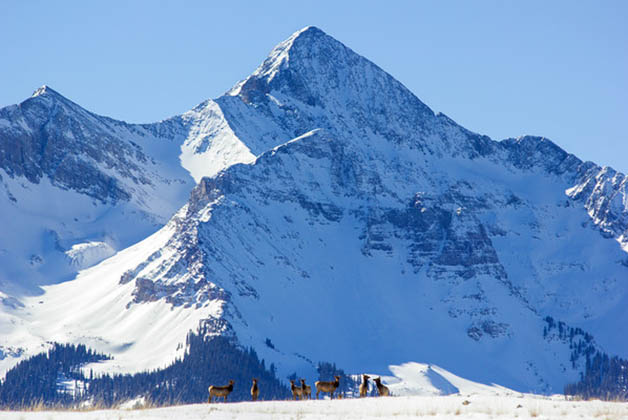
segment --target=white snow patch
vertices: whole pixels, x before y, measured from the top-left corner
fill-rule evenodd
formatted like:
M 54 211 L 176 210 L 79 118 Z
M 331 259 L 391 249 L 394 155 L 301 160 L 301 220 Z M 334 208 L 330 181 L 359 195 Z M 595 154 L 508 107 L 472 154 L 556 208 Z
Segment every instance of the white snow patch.
M 446 370 L 435 365 L 426 364 L 414 362 L 410 362 L 400 365 L 391 365 L 390 369 L 394 376 L 382 376 L 382 383 L 389 387 L 392 394 L 396 396 L 436 396 L 441 395 L 464 394 L 505 395 L 510 395 L 519 394 L 515 391 L 495 384 L 487 385 L 471 381 L 460 377 Z M 372 378 L 376 375 L 370 375 Z
M 238 163 L 250 163 L 254 161 L 255 157 L 248 148 L 234 133 L 227 122 L 222 111 L 216 102 L 210 100 L 205 103 L 184 114 L 183 118 L 189 122 L 191 126 L 187 137 L 181 146 L 180 160 L 183 167 L 187 170 L 197 183 L 205 176 L 212 176 L 229 166 Z
M 110 245 L 105 242 L 93 241 L 76 244 L 72 246 L 70 250 L 66 251 L 65 253 L 70 260 L 72 265 L 79 270 L 90 267 L 107 258 L 115 254 L 115 249 Z

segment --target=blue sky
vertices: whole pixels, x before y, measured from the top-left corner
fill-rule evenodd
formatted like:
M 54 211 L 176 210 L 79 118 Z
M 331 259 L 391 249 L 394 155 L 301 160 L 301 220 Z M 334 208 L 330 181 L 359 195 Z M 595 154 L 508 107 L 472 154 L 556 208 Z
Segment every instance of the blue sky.
M 469 129 L 499 139 L 527 134 L 546 136 L 581 158 L 628 172 L 628 76 L 628 2 L 624 1 L 340 1 L 133 1 L 25 1 L 3 0 L 0 16 L 0 106 L 21 102 L 44 83 L 93 112 L 132 122 L 152 122 L 183 112 L 205 99 L 217 97 L 253 71 L 275 45 L 303 26 L 315 25 L 391 73 L 435 111 L 441 111 Z

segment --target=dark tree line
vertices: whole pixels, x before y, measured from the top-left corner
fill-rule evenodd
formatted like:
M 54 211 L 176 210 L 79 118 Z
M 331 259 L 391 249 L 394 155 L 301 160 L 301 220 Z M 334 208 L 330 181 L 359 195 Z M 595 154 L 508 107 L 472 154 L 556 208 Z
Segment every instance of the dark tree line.
M 62 344 L 54 343 L 51 349 L 46 352 L 38 354 L 20 362 L 13 368 L 7 372 L 5 379 L 0 384 L 0 406 L 11 408 L 29 407 L 41 403 L 51 406 L 65 406 L 74 402 L 76 396 L 59 388 L 59 380 L 76 381 L 84 381 L 86 377 L 80 372 L 79 367 L 84 364 L 109 359 L 106 355 L 96 353 L 82 345 Z
M 607 354 L 597 351 L 593 357 L 587 357 L 585 372 L 581 376 L 580 381 L 574 384 L 569 384 L 565 386 L 565 394 L 587 399 L 618 400 L 624 401 L 628 400 L 628 361 L 617 357 L 609 357 Z
M 555 321 L 552 317 L 548 316 L 544 318 L 547 325 L 544 326 L 543 335 L 545 339 L 552 334 L 556 334 L 560 340 L 566 343 L 569 343 L 570 353 L 570 360 L 574 369 L 577 367 L 577 363 L 581 358 L 588 359 L 595 354 L 597 350 L 594 343 L 593 337 L 580 328 L 575 328 L 567 326 L 563 321 Z
M 235 387 L 228 399 L 232 401 L 250 400 L 251 377 L 259 378 L 260 399 L 283 399 L 289 397 L 289 390 L 277 379 L 274 364 L 267 369 L 264 360 L 260 361 L 255 351 L 238 347 L 233 340 L 223 337 L 207 337 L 203 335 L 190 333 L 187 338 L 187 353 L 166 368 L 142 373 L 119 375 L 105 375 L 94 378 L 91 374 L 87 377 L 81 373 L 80 367 L 87 363 L 105 360 L 108 356 L 96 353 L 82 345 L 55 344 L 49 351 L 26 359 L 7 372 L 5 380 L 0 383 L 0 406 L 13 409 L 33 406 L 39 404 L 50 407 L 69 407 L 88 400 L 108 408 L 129 399 L 143 396 L 154 405 L 167 405 L 187 403 L 198 403 L 207 401 L 209 384 L 225 385 L 231 379 L 235 380 Z M 61 380 L 84 384 L 80 393 L 69 393 L 58 386 Z
M 289 391 L 276 377 L 273 365 L 266 369 L 264 360 L 260 361 L 254 349 L 243 350 L 236 346 L 231 339 L 223 337 L 208 338 L 190 333 L 187 338 L 187 352 L 185 356 L 164 369 L 134 374 L 116 375 L 106 375 L 94 379 L 90 382 L 89 393 L 99 403 L 108 406 L 142 395 L 155 405 L 168 405 L 188 403 L 198 403 L 207 401 L 209 384 L 226 385 L 232 378 L 235 382 L 234 390 L 229 396 L 229 400 L 234 401 L 250 400 L 251 378 L 257 378 L 260 391 L 260 399 L 283 399 L 288 397 Z
M 570 395 L 585 399 L 628 400 L 628 362 L 618 357 L 611 357 L 597 349 L 592 336 L 579 328 L 573 328 L 560 321 L 555 321 L 552 317 L 548 316 L 544 319 L 547 325 L 544 327 L 543 334 L 545 338 L 552 334 L 557 335 L 563 342 L 568 343 L 571 351 L 570 358 L 573 368 L 577 368 L 577 362 L 581 359 L 585 359 L 584 370 L 580 375 L 580 380 L 576 383 L 566 385 L 564 391 L 565 395 Z

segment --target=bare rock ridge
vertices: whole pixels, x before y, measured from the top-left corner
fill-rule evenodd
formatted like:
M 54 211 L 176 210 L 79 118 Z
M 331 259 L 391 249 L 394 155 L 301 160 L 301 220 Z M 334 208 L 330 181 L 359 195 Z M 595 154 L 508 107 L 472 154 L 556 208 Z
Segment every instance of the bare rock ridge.
M 193 184 L 193 179 L 177 159 L 186 133 L 182 124 L 177 118 L 162 122 L 160 130 L 151 125 L 133 125 L 91 113 L 47 86 L 42 86 L 22 103 L 0 109 L 0 209 L 5 219 L 12 222 L 0 238 L 0 291 L 18 298 L 23 294 L 41 293 L 39 286 L 71 279 L 80 268 L 86 268 L 85 263 L 92 265 L 147 236 L 165 223 L 185 201 Z M 89 243 L 102 245 L 90 248 Z M 89 259 L 80 254 L 89 252 Z M 96 249 L 108 251 L 94 253 Z
M 23 176 L 32 183 L 38 183 L 43 176 L 48 176 L 53 183 L 63 188 L 74 189 L 103 201 L 129 200 L 130 194 L 122 188 L 116 178 L 97 169 L 96 164 L 102 164 L 117 171 L 120 175 L 139 183 L 150 183 L 149 179 L 141 173 L 136 161 L 145 162 L 147 158 L 140 150 L 112 135 L 104 127 L 109 128 L 110 122 L 85 111 L 47 86 L 44 86 L 34 92 L 33 96 L 17 106 L 5 108 L 0 111 L 0 119 L 19 123 L 2 130 L 2 143 L 0 143 L 0 166 L 11 176 Z

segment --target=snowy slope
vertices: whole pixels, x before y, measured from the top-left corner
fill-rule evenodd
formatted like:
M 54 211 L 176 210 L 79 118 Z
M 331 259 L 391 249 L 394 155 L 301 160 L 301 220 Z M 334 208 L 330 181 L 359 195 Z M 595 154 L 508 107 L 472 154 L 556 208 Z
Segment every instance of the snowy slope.
M 233 163 L 250 161 L 253 155 L 230 131 L 218 106 L 213 101 L 207 101 L 187 113 L 159 123 L 140 125 L 128 124 L 90 113 L 46 85 L 35 91 L 31 97 L 19 104 L 0 109 L 0 212 L 5 220 L 12 221 L 0 237 L 0 290 L 18 298 L 23 294 L 41 293 L 37 286 L 55 283 L 74 277 L 79 269 L 86 268 L 143 239 L 160 227 L 184 204 L 197 180 L 204 176 L 213 175 Z M 101 243 L 97 248 L 88 244 Z
M 186 199 L 194 182 L 178 160 L 179 145 L 171 139 L 154 136 L 149 130 L 92 114 L 45 85 L 21 104 L 4 108 L 0 112 L 0 210 L 4 220 L 9 221 L 0 238 L 0 291 L 15 295 L 38 293 L 38 285 L 59 282 L 73 277 L 79 269 L 85 268 L 142 239 L 163 225 Z M 100 247 L 89 246 L 95 242 L 101 243 Z
M 255 420 L 265 419 L 280 420 L 298 419 L 307 420 L 346 419 L 404 419 L 427 418 L 438 420 L 456 420 L 461 418 L 478 420 L 499 419 L 598 419 L 619 420 L 628 417 L 628 406 L 624 403 L 593 401 L 567 401 L 561 398 L 543 398 L 527 395 L 494 396 L 486 395 L 453 395 L 445 397 L 435 396 L 376 398 L 315 401 L 277 401 L 233 403 L 208 405 L 202 404 L 149 409 L 127 409 L 84 411 L 54 411 L 8 412 L 0 413 L 1 419 L 46 420 L 67 419 L 88 420 L 92 419 L 107 420 L 135 419 L 139 420 L 178 419 L 184 420 L 201 418 Z
M 512 395 L 516 392 L 498 385 L 486 385 L 467 380 L 437 366 L 411 362 L 400 365 L 389 366 L 392 376 L 382 376 L 382 382 L 389 388 L 392 395 L 397 396 L 414 396 L 418 395 L 425 396 L 452 395 L 458 394 L 465 395 Z M 375 387 L 374 383 L 369 383 L 369 391 Z M 376 377 L 380 374 L 370 374 L 371 379 Z
M 10 311 L 21 307 L 29 295 L 38 298 L 44 291 L 43 286 L 73 279 L 79 271 L 90 267 L 149 236 L 166 223 L 188 198 L 197 178 L 213 174 L 236 162 L 250 161 L 250 152 L 230 131 L 218 107 L 209 100 L 185 114 L 154 124 L 129 124 L 91 113 L 47 86 L 42 86 L 22 103 L 0 109 L 0 212 L 5 222 L 0 239 L 0 330 L 4 331 L 16 322 Z M 13 342 L 4 335 L 0 340 L 0 363 L 10 366 L 17 360 L 9 357 L 24 354 L 26 342 Z
M 231 334 L 276 365 L 282 378 L 295 372 L 312 381 L 318 361 L 333 361 L 349 373 L 380 372 L 411 362 L 430 363 L 478 383 L 502 385 L 519 391 L 562 392 L 564 384 L 576 379 L 584 361 L 571 362 L 569 344 L 554 333 L 543 335 L 547 315 L 594 334 L 598 349 L 628 357 L 628 339 L 616 331 L 628 321 L 626 180 L 623 175 L 572 156 L 544 138 L 524 137 L 497 142 L 464 129 L 443 114 L 436 114 L 389 74 L 316 28 L 307 27 L 276 47 L 261 66 L 224 96 L 202 104 L 183 116 L 145 128 L 156 135 L 182 126 L 180 161 L 198 183 L 185 206 L 155 235 L 81 273 L 74 281 L 45 287 L 45 293 L 7 311 L 3 329 L 6 350 L 24 342 L 22 357 L 37 350 L 49 340 L 85 342 L 116 357 L 93 367 L 98 370 L 131 371 L 163 366 L 181 352 L 187 331 L 203 323 L 216 334 Z M 462 382 L 432 366 L 410 374 L 442 391 L 463 386 Z M 59 310 L 70 296 L 80 310 Z M 400 394 L 417 388 L 398 381 Z M 6 357 L 4 369 L 19 358 Z

